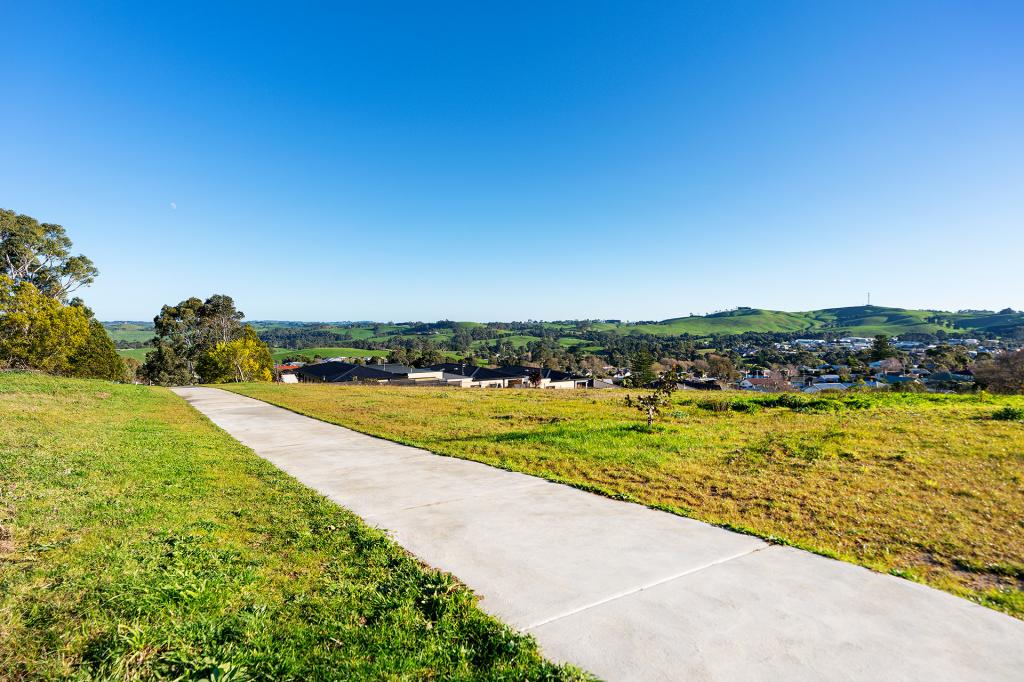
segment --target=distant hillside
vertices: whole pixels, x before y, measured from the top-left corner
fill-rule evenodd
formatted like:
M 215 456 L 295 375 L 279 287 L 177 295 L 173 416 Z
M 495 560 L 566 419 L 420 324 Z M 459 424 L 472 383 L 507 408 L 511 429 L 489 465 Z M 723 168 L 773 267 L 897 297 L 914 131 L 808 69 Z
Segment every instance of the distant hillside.
M 471 342 L 473 350 L 481 350 L 500 338 L 519 348 L 539 339 L 537 335 L 554 333 L 564 346 L 583 344 L 589 351 L 601 348 L 580 337 L 585 330 L 623 334 L 640 333 L 664 336 L 687 334 L 698 336 L 740 334 L 745 332 L 820 334 L 825 333 L 864 336 L 944 332 L 951 336 L 985 333 L 1006 336 L 1018 333 L 1024 328 L 1024 312 L 952 312 L 906 309 L 878 306 L 854 306 L 799 312 L 789 312 L 750 308 L 743 308 L 700 316 L 674 318 L 656 322 L 635 323 L 605 322 L 560 322 L 491 324 L 494 334 Z M 308 343 L 316 350 L 334 350 L 334 354 L 343 355 L 345 340 L 357 340 L 389 347 L 397 337 L 426 337 L 440 343 L 450 343 L 456 330 L 469 330 L 486 326 L 475 321 L 428 325 L 420 323 L 321 323 L 278 321 L 252 321 L 253 325 L 262 333 L 275 329 L 308 330 L 336 333 L 340 337 L 329 342 Z M 104 322 L 113 340 L 123 342 L 144 342 L 153 336 L 152 322 Z M 292 345 L 282 342 L 273 345 Z
M 110 336 L 116 342 L 146 342 L 154 336 L 154 327 L 152 322 L 136 321 L 108 321 L 102 323 Z

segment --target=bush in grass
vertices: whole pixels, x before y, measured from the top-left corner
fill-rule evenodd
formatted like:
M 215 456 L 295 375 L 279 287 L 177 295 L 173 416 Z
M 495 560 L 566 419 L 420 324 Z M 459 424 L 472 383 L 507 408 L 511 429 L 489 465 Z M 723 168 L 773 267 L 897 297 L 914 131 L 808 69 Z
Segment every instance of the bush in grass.
M 727 398 L 715 398 L 697 402 L 698 407 L 713 412 L 721 413 L 730 411 L 733 401 Z
M 992 416 L 992 419 L 1003 421 L 1024 421 L 1024 408 L 1010 406 L 1006 406 L 996 411 Z

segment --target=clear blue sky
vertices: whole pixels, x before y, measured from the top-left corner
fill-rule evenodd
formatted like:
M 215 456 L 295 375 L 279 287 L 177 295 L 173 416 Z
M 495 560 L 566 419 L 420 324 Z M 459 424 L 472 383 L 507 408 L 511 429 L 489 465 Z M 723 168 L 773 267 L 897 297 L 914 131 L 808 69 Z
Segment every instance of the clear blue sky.
M 232 295 L 251 319 L 544 319 L 598 317 L 657 319 L 742 305 L 793 310 L 861 304 L 870 289 L 874 304 L 939 308 L 1024 306 L 1024 2 L 705 2 L 453 3 L 351 2 L 334 8 L 246 3 L 220 9 L 171 3 L 1 3 L 0 206 L 65 225 L 78 247 L 98 264 L 102 275 L 84 295 L 101 319 L 150 319 L 162 304 L 218 292 Z

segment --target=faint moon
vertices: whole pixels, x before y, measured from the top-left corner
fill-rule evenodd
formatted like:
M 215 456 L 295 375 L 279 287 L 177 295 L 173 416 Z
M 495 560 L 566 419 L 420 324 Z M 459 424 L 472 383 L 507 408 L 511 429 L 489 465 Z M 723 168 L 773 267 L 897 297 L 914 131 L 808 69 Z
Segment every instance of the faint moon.
M 177 207 L 176 202 L 170 202 L 170 206 L 172 209 L 176 209 Z

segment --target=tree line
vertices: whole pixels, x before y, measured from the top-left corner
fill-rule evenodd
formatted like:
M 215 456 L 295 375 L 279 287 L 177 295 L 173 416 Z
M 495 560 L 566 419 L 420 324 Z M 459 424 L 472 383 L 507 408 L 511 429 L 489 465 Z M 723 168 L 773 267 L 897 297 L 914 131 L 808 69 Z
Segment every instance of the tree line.
M 59 375 L 124 382 L 138 380 L 163 385 L 236 381 L 271 381 L 273 366 L 270 350 L 251 327 L 242 323 L 243 316 L 229 296 L 214 295 L 204 301 L 192 297 L 173 306 L 164 306 L 154 320 L 155 338 L 144 363 L 119 357 L 107 331 L 81 299 L 70 295 L 94 282 L 99 270 L 87 256 L 72 253 L 73 244 L 63 226 L 40 221 L 8 209 L 0 209 L 0 368 L 37 370 Z

